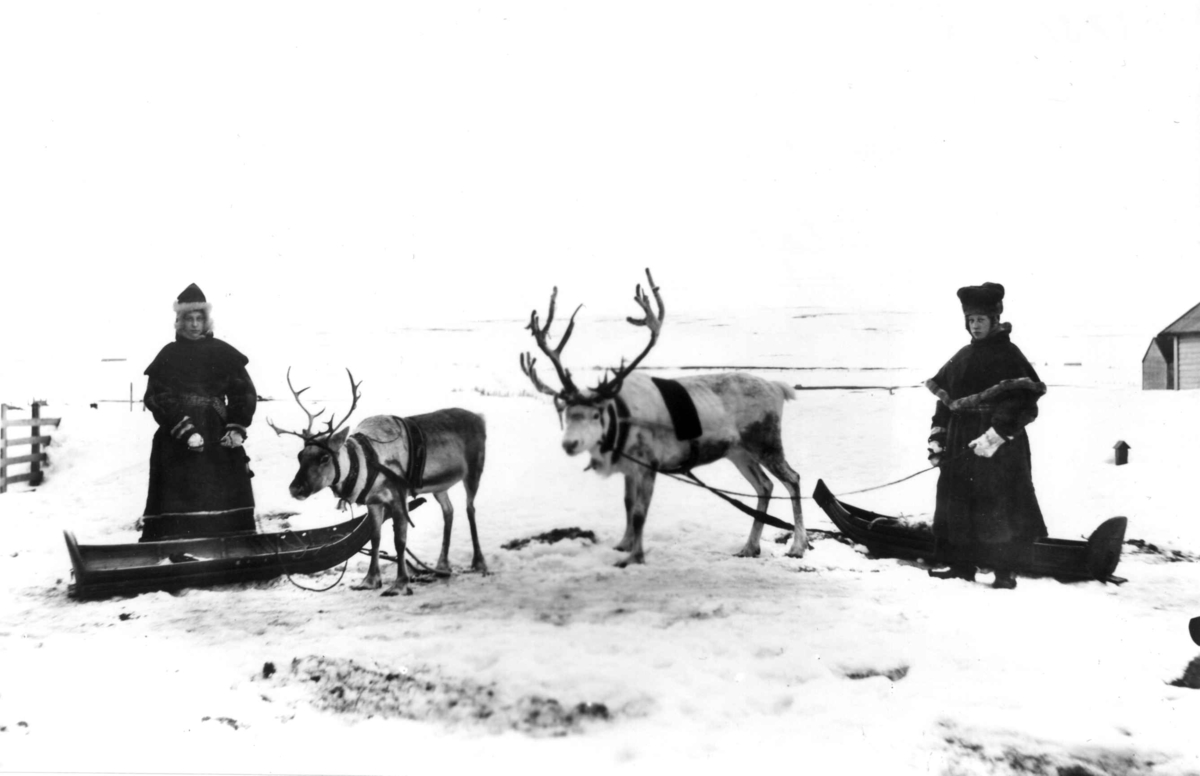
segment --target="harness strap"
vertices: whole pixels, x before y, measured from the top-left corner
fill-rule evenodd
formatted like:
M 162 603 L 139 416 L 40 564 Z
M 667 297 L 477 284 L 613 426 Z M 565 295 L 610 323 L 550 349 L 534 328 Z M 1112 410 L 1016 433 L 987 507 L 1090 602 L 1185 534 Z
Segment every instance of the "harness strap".
M 362 451 L 366 464 L 367 475 L 365 484 L 355 503 L 364 504 L 367 496 L 373 488 L 376 480 L 381 471 L 386 474 L 395 474 L 380 465 L 378 456 L 366 436 L 360 433 L 356 433 L 351 437 Z M 357 471 L 354 478 L 357 479 Z
M 608 424 L 600 448 L 601 453 L 613 453 L 615 457 L 620 457 L 623 453 L 628 438 L 630 423 L 630 413 L 626 404 L 618 395 L 607 406 Z
M 420 489 L 423 485 L 427 449 L 423 433 L 417 424 L 401 417 L 393 416 L 393 420 L 407 432 L 409 459 L 405 479 L 413 490 Z
M 336 454 L 333 455 L 335 470 L 335 483 L 340 481 L 340 485 L 335 492 L 341 500 L 348 501 L 358 477 L 359 471 L 358 459 L 354 452 L 353 440 L 347 439 L 347 452 L 350 462 L 346 478 L 341 480 L 339 467 Z

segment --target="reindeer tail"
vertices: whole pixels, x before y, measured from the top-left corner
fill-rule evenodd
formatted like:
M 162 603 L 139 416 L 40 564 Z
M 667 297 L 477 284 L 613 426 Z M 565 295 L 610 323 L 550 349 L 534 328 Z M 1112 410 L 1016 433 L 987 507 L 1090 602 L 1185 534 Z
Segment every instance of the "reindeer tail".
M 792 386 L 776 380 L 773 384 L 781 390 L 783 397 L 785 401 L 796 399 L 796 393 Z

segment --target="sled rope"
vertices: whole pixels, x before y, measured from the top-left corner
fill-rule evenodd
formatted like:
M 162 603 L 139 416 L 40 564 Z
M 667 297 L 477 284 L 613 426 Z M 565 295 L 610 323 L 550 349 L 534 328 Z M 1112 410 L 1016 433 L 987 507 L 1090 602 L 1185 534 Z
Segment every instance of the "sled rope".
M 406 553 L 415 565 L 425 572 L 440 577 L 447 578 L 452 576 L 451 572 L 440 571 L 430 567 L 419 559 L 410 549 L 406 547 Z M 387 561 L 399 563 L 398 557 L 380 551 L 380 558 Z M 370 551 L 365 549 L 360 549 L 358 554 L 370 555 Z
M 288 571 L 285 563 L 279 559 L 281 551 L 280 545 L 276 545 L 275 552 L 276 557 L 285 576 L 291 584 L 303 590 L 313 592 L 325 592 L 340 584 L 346 572 L 349 563 L 349 559 L 344 563 L 337 579 L 333 583 L 326 587 L 322 588 L 313 588 L 307 587 L 295 581 L 290 571 Z M 294 533 L 292 530 L 285 533 Z
M 337 580 L 328 586 L 323 588 L 312 588 L 302 585 L 295 581 L 289 571 L 285 573 L 288 581 L 295 586 L 303 590 L 313 592 L 325 592 L 340 584 L 348 567 L 349 559 L 343 565 Z
M 621 454 L 622 457 L 643 467 L 686 484 L 703 487 L 718 495 L 742 497 L 747 498 L 761 498 L 757 494 L 737 492 L 726 489 L 712 487 L 702 482 L 689 470 L 685 471 L 683 475 L 661 470 L 654 466 L 625 454 Z M 929 471 L 940 468 L 951 459 L 947 458 L 937 465 L 926 468 L 893 481 L 870 487 L 843 493 L 840 495 L 853 495 L 881 489 L 906 481 Z M 764 497 L 770 500 L 792 500 L 791 496 L 777 496 L 773 495 Z M 803 500 L 813 500 L 811 496 L 803 496 L 798 497 Z

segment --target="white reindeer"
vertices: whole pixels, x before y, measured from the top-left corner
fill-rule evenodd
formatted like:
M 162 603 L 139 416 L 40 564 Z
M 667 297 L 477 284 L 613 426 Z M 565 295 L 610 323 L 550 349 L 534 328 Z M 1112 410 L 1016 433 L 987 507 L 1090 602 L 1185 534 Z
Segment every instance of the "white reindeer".
M 354 399 L 348 413 L 336 426 L 331 416 L 326 429 L 314 434 L 313 421 L 325 411 L 310 413 L 299 397 L 306 389 L 293 389 L 288 371 L 288 384 L 297 402 L 310 420 L 305 432 L 284 431 L 268 421 L 277 434 L 293 434 L 306 443 L 298 455 L 299 468 L 289 488 L 292 497 L 302 501 L 328 486 L 343 502 L 365 504 L 375 525 L 371 539 L 371 559 L 366 577 L 352 589 L 379 589 L 382 585 L 379 563 L 382 524 L 392 518 L 398 569 L 396 581 L 382 595 L 412 595 L 405 557 L 410 495 L 432 493 L 442 509 L 444 525 L 442 547 L 435 571 L 441 575 L 450 576 L 448 553 L 453 521 L 453 508 L 446 491 L 461 480 L 466 492 L 466 507 L 473 547 L 472 570 L 488 573 L 477 533 L 474 502 L 484 466 L 486 433 L 483 417 L 457 407 L 404 418 L 380 415 L 368 417 L 356 427 L 352 436 L 348 427 L 339 429 L 350 417 L 361 395 L 348 369 Z
M 787 556 L 802 557 L 808 545 L 802 514 L 798 475 L 789 465 L 783 452 L 781 424 L 784 401 L 796 398 L 791 386 L 742 373 L 709 374 L 678 379 L 695 405 L 701 424 L 701 436 L 688 442 L 677 439 L 666 403 L 652 380 L 633 371 L 657 342 L 665 312 L 661 296 L 647 268 L 648 285 L 658 305 L 657 316 L 640 284 L 633 298 L 645 313 L 641 319 L 628 318 L 628 323 L 649 328 L 650 342 L 634 360 L 621 366 L 594 388 L 580 391 L 561 362 L 561 353 L 573 330 L 576 308 L 557 347 L 551 348 L 546 339 L 554 316 L 557 287 L 553 290 L 545 325 L 540 327 L 537 311 L 532 312 L 528 329 L 557 372 L 562 388 L 555 390 L 542 383 L 535 370 L 535 358 L 527 352 L 521 356 L 521 369 L 539 391 L 552 396 L 565 424 L 562 445 L 568 456 L 586 452 L 591 456 L 590 467 L 604 477 L 619 472 L 625 477 L 626 529 L 615 549 L 629 553 L 617 566 L 644 563 L 643 529 L 657 473 L 684 471 L 725 458 L 731 461 L 752 485 L 758 497 L 757 509 L 766 512 L 773 487 L 763 466 L 784 484 L 792 500 L 795 529 Z M 745 545 L 736 555 L 742 557 L 758 557 L 763 523 L 755 520 Z

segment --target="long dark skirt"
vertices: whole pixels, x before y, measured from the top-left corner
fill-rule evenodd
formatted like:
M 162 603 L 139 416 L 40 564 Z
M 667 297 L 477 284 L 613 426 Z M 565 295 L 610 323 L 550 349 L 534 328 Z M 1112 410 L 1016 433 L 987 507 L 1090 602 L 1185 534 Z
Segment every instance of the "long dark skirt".
M 955 412 L 948 428 L 946 457 L 939 476 L 933 527 L 940 559 L 950 563 L 1006 568 L 1018 547 L 1048 534 L 1032 482 L 1030 444 L 1024 431 L 1001 446 L 991 458 L 978 457 L 967 444 L 988 431 L 991 412 L 987 407 L 977 411 Z
M 172 438 L 165 429 L 160 428 L 154 436 L 150 461 L 149 486 L 140 542 L 215 535 L 256 530 L 249 458 L 243 448 L 226 448 L 214 443 L 207 444 L 203 452 L 190 452 L 184 443 Z

